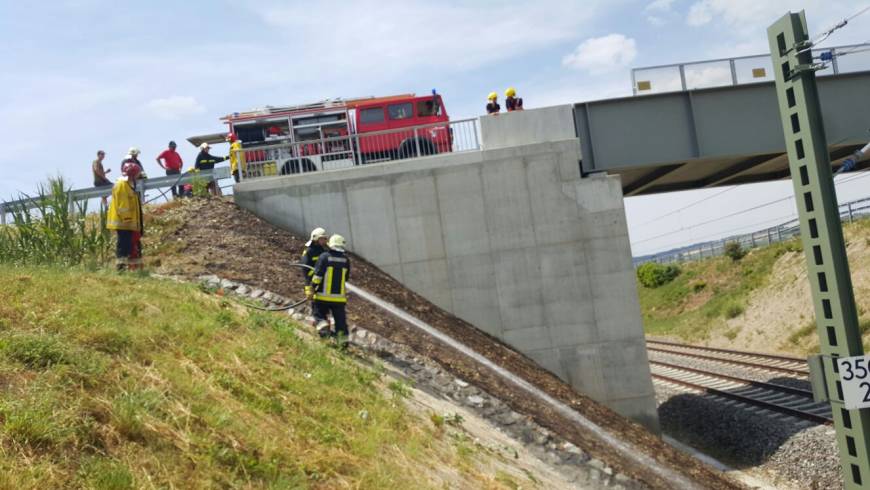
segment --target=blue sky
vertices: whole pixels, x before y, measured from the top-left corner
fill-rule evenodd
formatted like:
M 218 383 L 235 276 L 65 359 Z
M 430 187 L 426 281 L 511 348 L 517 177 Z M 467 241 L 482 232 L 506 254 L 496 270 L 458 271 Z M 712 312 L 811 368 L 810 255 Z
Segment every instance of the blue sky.
M 806 9 L 811 31 L 818 31 L 863 8 L 870 0 L 833 1 L 707 0 L 459 1 L 308 1 L 240 0 L 123 2 L 103 0 L 58 0 L 33 4 L 0 0 L 0 54 L 6 65 L 0 76 L 0 129 L 6 138 L 0 157 L 0 198 L 30 191 L 48 176 L 61 173 L 77 187 L 91 185 L 89 166 L 97 149 L 104 149 L 114 178 L 127 147 L 140 146 L 147 172 L 160 175 L 154 159 L 170 139 L 178 140 L 184 160 L 191 161 L 196 153 L 185 137 L 221 130 L 220 115 L 257 106 L 302 103 L 328 98 L 439 90 L 453 119 L 480 115 L 487 93 L 515 85 L 529 108 L 631 94 L 630 67 L 762 53 L 767 49 L 765 28 L 787 10 Z M 717 191 L 701 191 L 627 200 L 627 211 L 635 255 L 783 215 L 795 209 L 792 203 L 699 228 L 692 224 L 790 192 L 788 182 L 742 187 L 648 226 L 649 220 Z M 869 13 L 831 37 L 829 45 L 868 41 L 870 34 Z M 863 197 L 860 180 L 840 194 Z M 655 240 L 647 239 L 671 230 L 675 233 Z

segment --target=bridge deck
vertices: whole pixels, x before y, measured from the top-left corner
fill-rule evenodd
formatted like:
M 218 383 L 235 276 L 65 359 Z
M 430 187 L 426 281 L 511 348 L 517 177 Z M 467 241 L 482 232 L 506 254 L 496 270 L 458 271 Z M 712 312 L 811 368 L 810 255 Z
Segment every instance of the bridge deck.
M 581 141 L 583 173 L 605 172 L 622 176 L 624 195 L 629 196 L 776 180 L 788 177 L 789 172 L 773 81 L 752 84 L 702 89 L 578 103 L 574 107 L 576 129 Z M 870 71 L 817 78 L 826 132 L 833 160 L 842 158 L 870 140 Z

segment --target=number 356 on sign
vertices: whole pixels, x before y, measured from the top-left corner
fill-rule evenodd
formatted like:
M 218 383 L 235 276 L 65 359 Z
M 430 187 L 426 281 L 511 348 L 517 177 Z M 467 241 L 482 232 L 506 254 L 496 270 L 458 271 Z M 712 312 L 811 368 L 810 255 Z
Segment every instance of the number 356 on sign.
M 843 395 L 845 408 L 850 410 L 870 407 L 870 355 L 866 356 L 857 356 L 837 359 L 838 369 L 843 390 Z

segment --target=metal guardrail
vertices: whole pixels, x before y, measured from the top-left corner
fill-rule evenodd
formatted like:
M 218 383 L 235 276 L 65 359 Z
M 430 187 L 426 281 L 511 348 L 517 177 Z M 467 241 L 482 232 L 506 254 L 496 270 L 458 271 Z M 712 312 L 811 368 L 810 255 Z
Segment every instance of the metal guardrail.
M 219 181 L 224 179 L 231 178 L 229 167 L 218 167 L 211 170 L 202 170 L 195 172 L 144 179 L 137 182 L 137 189 L 144 195 L 145 191 L 170 187 L 190 183 L 197 179 L 201 179 Z M 32 209 L 36 207 L 39 198 L 27 196 L 17 200 L 7 201 L 0 201 L 0 224 L 5 225 L 7 220 L 6 215 L 14 209 Z M 103 186 L 79 189 L 70 191 L 71 203 L 97 198 L 112 196 L 112 186 Z
M 731 242 L 738 242 L 744 250 L 766 246 L 785 241 L 800 235 L 800 226 L 797 218 L 772 227 L 741 235 L 734 235 L 726 238 L 694 244 L 689 246 L 649 255 L 633 258 L 633 265 L 637 266 L 647 262 L 666 263 L 698 261 L 708 258 L 724 255 L 725 245 Z M 846 203 L 839 205 L 841 221 L 851 222 L 859 218 L 870 215 L 870 197 Z
M 292 142 L 283 139 L 254 146 L 247 146 L 237 151 L 244 159 L 245 165 L 241 177 L 241 181 L 265 177 L 296 174 L 316 171 L 344 169 L 359 165 L 450 153 L 479 150 L 481 145 L 477 118 L 469 118 L 396 129 Z
M 694 62 L 635 68 L 631 70 L 632 91 L 634 95 L 644 95 L 715 87 L 732 86 L 770 81 L 774 81 L 772 62 L 769 54 L 707 60 Z M 818 59 L 822 53 L 831 53 L 832 59 L 828 67 L 817 72 L 817 76 L 824 76 L 870 70 L 870 53 L 860 49 L 870 47 L 867 43 L 816 49 L 812 50 L 814 59 Z

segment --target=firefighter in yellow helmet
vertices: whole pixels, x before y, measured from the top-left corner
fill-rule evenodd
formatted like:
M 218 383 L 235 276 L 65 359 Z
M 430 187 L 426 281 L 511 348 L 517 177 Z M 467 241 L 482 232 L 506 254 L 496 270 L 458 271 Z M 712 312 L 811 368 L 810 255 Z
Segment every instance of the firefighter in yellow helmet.
M 497 115 L 500 111 L 500 106 L 497 100 L 499 95 L 495 92 L 491 92 L 488 96 L 488 102 L 486 107 L 487 114 Z
M 345 308 L 347 300 L 346 291 L 346 282 L 350 276 L 351 265 L 345 251 L 346 241 L 341 235 L 332 235 L 329 239 L 328 244 L 329 250 L 320 255 L 315 267 L 312 279 L 313 290 L 312 305 L 313 315 L 317 324 L 318 334 L 322 337 L 330 337 L 337 338 L 341 347 L 345 347 L 349 334 L 347 325 Z M 335 324 L 335 331 L 331 333 L 327 317 L 331 314 Z
M 136 183 L 142 169 L 133 162 L 127 162 L 122 167 L 122 175 L 113 186 L 112 197 L 107 216 L 107 229 L 115 231 L 117 235 L 116 262 L 118 270 L 135 270 L 141 266 L 141 237 L 144 231 L 140 197 L 136 190 Z
M 523 111 L 523 102 L 522 98 L 516 97 L 516 91 L 514 87 L 509 87 L 505 92 L 505 103 L 507 112 L 518 111 Z

